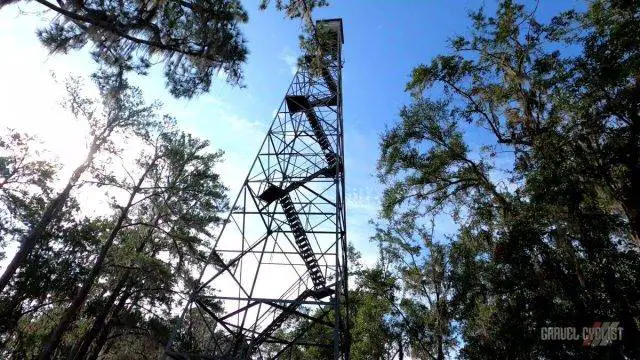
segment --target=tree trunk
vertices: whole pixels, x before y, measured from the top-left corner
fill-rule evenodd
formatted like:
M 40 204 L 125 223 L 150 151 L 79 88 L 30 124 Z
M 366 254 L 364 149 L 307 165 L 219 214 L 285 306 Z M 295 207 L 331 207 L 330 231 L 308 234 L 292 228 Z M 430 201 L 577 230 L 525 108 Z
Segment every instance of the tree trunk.
M 111 315 L 110 320 L 106 322 L 106 325 L 102 328 L 95 345 L 93 350 L 90 356 L 85 359 L 92 360 L 96 360 L 100 354 L 108 338 L 111 328 L 114 324 L 120 311 L 123 309 L 126 302 L 128 300 L 132 293 L 130 292 L 123 295 L 118 302 Z M 137 298 L 134 303 L 138 301 Z
M 127 283 L 132 270 L 131 269 L 127 269 L 113 290 L 106 303 L 103 311 L 95 319 L 91 327 L 80 340 L 76 350 L 72 351 L 69 358 L 73 360 L 79 360 L 85 358 L 91 344 L 104 328 L 108 316 L 115 304 L 117 298 Z M 140 254 L 144 249 L 153 234 L 154 227 L 158 225 L 161 216 L 156 216 L 153 222 L 153 227 L 149 228 L 142 241 L 136 250 L 135 254 Z
M 95 319 L 90 330 L 83 336 L 76 348 L 70 353 L 69 360 L 78 360 L 86 358 L 88 352 L 93 341 L 99 336 L 96 346 L 98 350 L 96 354 L 91 356 L 97 356 L 103 346 L 106 339 L 105 334 L 108 334 L 108 325 L 107 318 L 115 303 L 117 296 L 121 291 L 129 277 L 131 270 L 127 269 L 125 273 L 114 290 L 112 296 L 110 296 L 105 306 L 105 310 Z M 151 226 L 147 231 L 142 242 L 136 250 L 136 254 L 142 253 L 146 245 L 151 239 L 155 230 L 163 216 L 166 215 L 161 212 L 152 219 Z M 128 297 L 123 295 L 124 299 L 122 299 L 113 311 L 111 318 L 116 317 L 122 306 Z M 178 176 L 171 184 L 170 189 L 176 184 Z M 182 175 L 183 167 L 178 175 Z M 174 196 L 172 194 L 165 202 Z
M 630 172 L 630 184 L 628 200 L 625 208 L 630 224 L 632 232 L 632 237 L 640 249 L 640 111 L 640 75 L 636 75 L 635 86 L 633 92 L 633 107 L 629 114 L 631 119 L 630 144 L 628 164 Z
M 627 353 L 633 352 L 632 358 L 638 358 L 640 355 L 640 350 L 637 345 L 640 344 L 640 331 L 637 325 L 628 300 L 624 293 L 620 291 L 620 287 L 617 283 L 616 277 L 612 266 L 607 263 L 611 260 L 607 260 L 603 264 L 605 271 L 604 282 L 606 290 L 612 302 L 617 304 L 619 308 L 617 313 L 620 324 L 623 329 L 623 334 L 622 341 Z
M 442 311 L 441 313 L 442 306 L 440 298 L 441 287 L 439 283 L 435 286 L 436 290 L 436 320 L 437 352 L 437 360 L 444 360 L 443 341 L 444 341 L 443 316 Z
M 46 207 L 40 219 L 29 231 L 22 239 L 20 247 L 0 278 L 0 293 L 2 293 L 17 270 L 22 264 L 44 234 L 49 225 L 56 220 L 68 199 L 71 191 L 81 177 L 91 164 L 96 154 L 100 147 L 98 138 L 94 138 L 89 151 L 83 163 L 74 170 L 65 187 Z
M 65 311 L 56 327 L 50 334 L 48 339 L 42 351 L 39 356 L 39 360 L 49 359 L 52 357 L 64 333 L 75 318 L 84 304 L 92 287 L 102 270 L 103 265 L 108 253 L 124 223 L 127 218 L 135 197 L 138 193 L 152 165 L 149 164 L 135 186 L 132 190 L 126 206 L 122 209 L 114 227 L 103 245 L 94 265 L 87 279 L 80 289 L 70 305 Z
M 84 358 L 89 347 L 95 338 L 104 328 L 106 320 L 122 290 L 128 281 L 129 275 L 129 269 L 120 280 L 106 302 L 104 310 L 96 317 L 91 327 L 78 342 L 78 343 L 71 352 L 69 358 L 75 360 Z
M 639 249 L 640 247 L 640 212 L 637 208 L 636 209 L 637 205 L 631 204 L 626 204 L 624 208 L 625 208 L 625 212 L 629 222 L 631 232 L 631 236 L 632 240 Z M 640 196 L 635 195 L 633 201 L 640 201 Z M 636 191 L 640 191 L 640 185 L 639 187 Z M 637 181 L 640 181 L 640 175 L 639 178 Z
M 632 120 L 629 158 L 627 166 L 629 167 L 630 175 L 629 190 L 625 200 L 624 209 L 629 221 L 632 237 L 637 246 L 640 248 L 640 115 L 635 115 Z

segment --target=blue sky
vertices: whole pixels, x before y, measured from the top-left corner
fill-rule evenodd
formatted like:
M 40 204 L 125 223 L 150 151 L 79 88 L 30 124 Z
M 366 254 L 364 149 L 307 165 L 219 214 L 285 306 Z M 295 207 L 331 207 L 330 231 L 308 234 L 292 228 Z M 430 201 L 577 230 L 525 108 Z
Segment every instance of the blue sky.
M 375 218 L 381 189 L 375 177 L 375 167 L 378 154 L 378 136 L 397 119 L 398 110 L 410 100 L 404 88 L 413 67 L 447 51 L 447 39 L 455 35 L 467 33 L 470 25 L 466 14 L 484 4 L 487 9 L 495 8 L 495 1 L 361 0 L 333 0 L 331 7 L 319 9 L 314 15 L 316 19 L 342 17 L 344 24 L 344 52 L 343 87 L 348 215 L 348 239 L 361 251 L 368 263 L 375 259 L 375 250 L 369 243 L 371 228 L 367 220 Z M 210 141 L 214 147 L 226 151 L 226 162 L 220 168 L 223 180 L 235 193 L 244 178 L 290 81 L 298 52 L 299 20 L 286 20 L 283 15 L 273 9 L 258 11 L 258 0 L 244 1 L 251 20 L 243 29 L 251 52 L 244 70 L 246 88 L 229 87 L 220 79 L 215 80 L 211 93 L 188 101 L 179 101 L 170 97 L 164 87 L 160 69 L 155 69 L 148 77 L 135 79 L 149 99 L 160 99 L 165 105 L 165 110 L 175 116 L 182 127 Z M 0 48 L 5 50 L 0 61 L 0 123 L 39 134 L 63 163 L 74 165 L 84 141 L 69 116 L 57 107 L 61 85 L 52 78 L 49 72 L 54 71 L 59 79 L 67 73 L 89 74 L 94 67 L 85 52 L 49 56 L 36 39 L 35 30 L 42 20 L 38 6 L 33 3 L 19 7 L 30 14 L 18 15 L 19 6 L 5 7 L 0 12 Z M 560 10 L 583 4 L 576 0 L 555 1 L 541 0 L 538 6 L 538 15 L 544 20 Z

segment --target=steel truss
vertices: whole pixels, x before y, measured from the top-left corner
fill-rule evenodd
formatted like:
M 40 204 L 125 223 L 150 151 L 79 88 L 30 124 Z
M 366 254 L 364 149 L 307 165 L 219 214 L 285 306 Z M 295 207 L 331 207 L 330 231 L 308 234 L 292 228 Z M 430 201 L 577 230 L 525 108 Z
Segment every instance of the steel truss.
M 347 294 L 346 230 L 341 72 L 342 21 L 338 19 L 316 21 L 316 32 L 324 34 L 314 54 L 307 55 L 291 84 L 237 197 L 227 222 L 216 242 L 207 267 L 203 270 L 167 347 L 167 356 L 176 359 L 291 359 L 300 351 L 314 349 L 328 358 L 347 359 L 348 330 L 345 321 Z

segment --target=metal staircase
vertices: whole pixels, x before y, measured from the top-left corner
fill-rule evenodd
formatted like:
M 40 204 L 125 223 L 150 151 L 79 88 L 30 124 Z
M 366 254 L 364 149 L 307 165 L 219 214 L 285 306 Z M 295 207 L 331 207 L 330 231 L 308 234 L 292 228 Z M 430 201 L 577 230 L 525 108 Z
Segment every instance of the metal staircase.
M 335 175 L 339 161 L 323 128 L 315 112 L 313 107 L 324 105 L 312 105 L 307 96 L 301 95 L 287 95 L 285 99 L 290 114 L 304 112 L 314 134 L 315 139 L 321 148 L 327 162 L 327 167 L 300 181 L 293 182 L 284 189 L 272 184 L 258 197 L 268 204 L 274 201 L 279 200 L 292 232 L 296 243 L 298 252 L 307 267 L 315 289 L 323 288 L 326 284 L 326 280 L 319 266 L 308 238 L 289 193 L 317 177 L 322 176 L 330 177 Z M 334 92 L 329 83 L 336 85 L 328 71 L 325 77 L 328 86 Z
M 276 316 L 272 322 L 267 325 L 259 335 L 250 343 L 249 348 L 252 349 L 258 347 L 267 340 L 274 332 L 280 328 L 287 319 L 297 311 L 304 301 L 311 297 L 319 300 L 328 296 L 334 293 L 333 289 L 326 287 L 325 287 L 314 290 L 308 289 L 304 291 L 293 301 L 283 308 L 281 312 Z
M 311 290 L 307 290 L 302 293 L 292 302 L 279 314 L 275 317 L 273 321 L 267 325 L 259 335 L 253 340 L 249 346 L 251 348 L 255 348 L 259 346 L 273 334 L 276 330 L 280 328 L 290 315 L 301 305 L 304 300 L 310 296 Z
M 307 268 L 313 283 L 316 289 L 324 287 L 326 284 L 326 280 L 320 268 L 316 259 L 310 243 L 303 226 L 296 211 L 293 203 L 289 195 L 287 194 L 280 199 L 280 203 L 284 212 L 294 237 L 299 253 Z
M 328 168 L 334 171 L 337 169 L 338 161 L 336 154 L 333 150 L 330 142 L 314 110 L 314 105 L 312 105 L 307 96 L 295 95 L 288 95 L 286 98 L 286 102 L 290 113 L 304 112 L 313 131 L 314 135 L 324 154 L 326 160 L 328 164 Z
M 331 349 L 333 360 L 348 360 L 348 324 L 341 315 L 348 312 L 347 254 L 342 103 L 342 20 L 329 19 L 316 22 L 319 50 L 307 57 L 309 66 L 301 65 L 292 81 L 232 206 L 229 214 L 213 244 L 208 263 L 193 280 L 192 291 L 166 345 L 166 354 L 175 359 L 226 359 L 245 360 L 290 359 L 301 349 L 312 347 Z M 313 336 L 311 330 L 318 327 L 331 333 L 331 337 Z M 287 323 L 293 328 L 279 331 Z

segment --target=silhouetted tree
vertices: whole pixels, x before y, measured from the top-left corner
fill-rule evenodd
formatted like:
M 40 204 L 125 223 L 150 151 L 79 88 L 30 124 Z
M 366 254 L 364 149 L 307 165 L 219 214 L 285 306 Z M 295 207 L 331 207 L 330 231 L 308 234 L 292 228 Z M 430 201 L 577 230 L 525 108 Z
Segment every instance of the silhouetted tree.
M 558 15 L 548 24 L 541 24 L 524 7 L 511 1 L 500 1 L 495 18 L 480 11 L 472 13 L 473 29 L 470 35 L 451 40 L 452 53 L 435 57 L 430 64 L 417 66 L 407 87 L 415 100 L 401 111 L 401 121 L 383 134 L 379 168 L 382 181 L 387 185 L 381 212 L 386 219 L 418 228 L 439 214 L 451 214 L 459 227 L 443 254 L 450 265 L 451 298 L 448 303 L 451 323 L 458 322 L 464 343 L 459 355 L 466 358 L 638 357 L 640 339 L 638 331 L 639 310 L 638 235 L 636 226 L 635 175 L 639 165 L 637 154 L 640 145 L 634 131 L 639 107 L 637 30 L 640 7 L 637 2 L 592 1 L 584 13 L 571 11 Z M 579 342 L 541 341 L 539 329 L 546 326 L 591 326 L 596 321 L 619 321 L 624 329 L 623 339 L 605 348 L 583 348 Z M 414 250 L 426 256 L 434 250 L 422 245 Z M 563 51 L 573 45 L 578 51 Z M 411 286 L 410 278 L 401 281 Z M 406 261 L 406 254 L 396 261 Z
M 80 1 L 72 0 L 51 2 L 46 0 L 35 0 L 41 5 L 57 13 L 48 26 L 38 30 L 38 36 L 44 45 L 53 53 L 64 53 L 82 48 L 88 44 L 92 45 L 92 56 L 100 64 L 108 68 L 117 67 L 144 73 L 150 66 L 155 55 L 165 63 L 164 72 L 169 90 L 175 97 L 190 97 L 210 89 L 212 77 L 222 71 L 227 82 L 237 84 L 242 78 L 242 66 L 247 54 L 244 38 L 238 26 L 249 20 L 239 0 L 142 1 Z M 13 0 L 0 1 L 0 7 L 19 1 Z
M 89 124 L 91 138 L 88 150 L 84 160 L 72 173 L 63 189 L 49 201 L 42 213 L 20 240 L 20 247 L 0 277 L 0 293 L 4 290 L 18 268 L 22 265 L 29 254 L 43 236 L 49 226 L 57 220 L 60 213 L 69 199 L 71 191 L 78 183 L 87 170 L 92 166 L 95 158 L 104 148 L 109 147 L 113 136 L 119 133 L 124 134 L 131 132 L 143 131 L 154 114 L 154 106 L 146 106 L 139 97 L 139 91 L 128 86 L 121 70 L 114 76 L 107 76 L 98 78 L 98 84 L 101 90 L 103 100 L 99 103 L 82 95 L 82 89 L 76 80 L 71 80 L 68 84 L 67 88 L 69 96 L 65 104 L 76 117 L 83 118 Z

